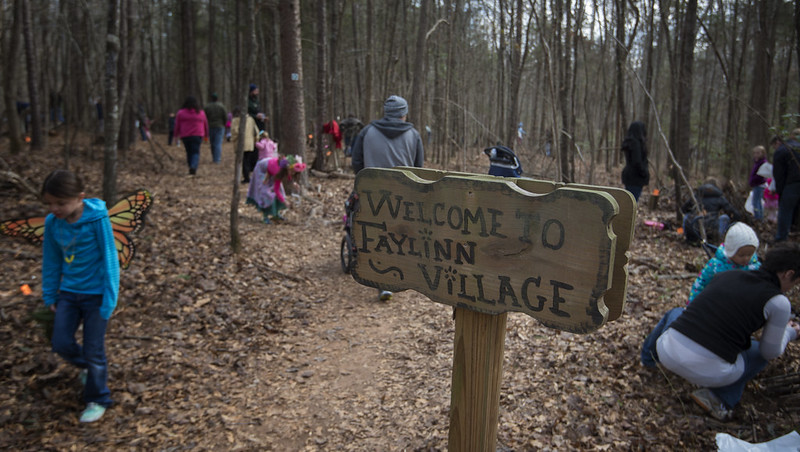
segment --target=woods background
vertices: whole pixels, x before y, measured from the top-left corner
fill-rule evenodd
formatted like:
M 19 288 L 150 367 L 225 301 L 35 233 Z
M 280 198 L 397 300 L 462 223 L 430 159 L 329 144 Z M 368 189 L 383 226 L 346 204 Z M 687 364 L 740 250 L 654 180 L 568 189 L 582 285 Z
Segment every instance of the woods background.
M 48 113 L 60 94 L 66 124 L 57 133 L 98 132 L 93 98 L 103 98 L 106 177 L 113 180 L 117 148 L 123 153 L 137 137 L 134 123 L 144 111 L 153 121 L 153 131 L 165 132 L 169 113 L 177 110 L 189 94 L 205 103 L 215 91 L 228 109 L 245 104 L 249 82 L 259 85 L 261 105 L 270 118 L 269 128 L 284 152 L 305 154 L 318 170 L 337 164 L 325 153 L 322 140 L 308 141 L 307 135 L 321 136 L 321 123 L 353 114 L 365 122 L 381 117 L 382 100 L 395 93 L 410 100 L 409 119 L 424 136 L 428 160 L 449 169 L 463 169 L 467 154 L 499 142 L 513 146 L 524 162 L 543 158 L 549 142 L 557 162 L 549 174 L 528 175 L 570 182 L 592 183 L 593 169 L 601 165 L 613 173 L 620 159 L 619 144 L 629 122 L 639 119 L 648 124 L 654 189 L 674 184 L 668 148 L 694 182 L 712 174 L 744 184 L 750 165 L 750 148 L 799 125 L 800 89 L 797 59 L 800 54 L 800 1 L 754 0 L 713 1 L 627 0 L 428 0 L 379 2 L 372 0 L 287 0 L 273 1 L 177 0 L 42 1 L 1 0 L 3 126 L 13 153 L 23 149 L 24 129 L 16 102 L 30 103 L 30 150 L 41 149 L 55 124 Z M 520 143 L 515 138 L 519 121 L 528 133 Z M 64 160 L 81 149 L 63 148 Z M 103 197 L 113 197 L 113 186 L 107 186 Z

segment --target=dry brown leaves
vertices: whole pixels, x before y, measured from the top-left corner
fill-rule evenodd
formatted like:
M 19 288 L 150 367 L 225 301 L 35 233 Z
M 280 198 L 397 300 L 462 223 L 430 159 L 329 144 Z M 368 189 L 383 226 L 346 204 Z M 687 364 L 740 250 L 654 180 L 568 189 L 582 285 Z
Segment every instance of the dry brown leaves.
M 83 406 L 77 372 L 53 354 L 28 313 L 38 307 L 39 249 L 3 236 L 0 282 L 0 343 L 4 349 L 0 363 L 0 448 L 11 450 L 446 450 L 448 433 L 453 334 L 452 309 L 411 292 L 398 293 L 390 303 L 376 302 L 377 291 L 359 285 L 341 272 L 338 260 L 343 204 L 353 181 L 312 177 L 307 195 L 288 212 L 286 224 L 263 225 L 257 212 L 242 203 L 239 208 L 244 251 L 236 256 L 229 250 L 229 206 L 233 176 L 232 149 L 225 143 L 223 164 L 212 166 L 205 144 L 198 178 L 187 178 L 182 148 L 168 148 L 174 160 L 158 171 L 149 150 L 140 144 L 120 162 L 120 191 L 146 186 L 156 198 L 145 229 L 136 236 L 137 256 L 122 277 L 120 300 L 107 334 L 111 389 L 116 403 L 97 424 L 81 425 L 76 418 Z M 546 329 L 527 316 L 509 315 L 497 450 L 708 450 L 714 447 L 714 433 L 726 432 L 750 441 L 763 441 L 784 434 L 800 423 L 799 415 L 783 408 L 779 400 L 749 387 L 733 421 L 722 425 L 703 415 L 687 396 L 692 388 L 678 377 L 643 368 L 638 362 L 640 342 L 665 310 L 684 302 L 694 269 L 704 261 L 701 249 L 686 246 L 673 231 L 658 231 L 642 226 L 642 219 L 669 220 L 673 207 L 665 203 L 654 213 L 642 207 L 633 246 L 628 301 L 624 315 L 591 335 L 577 335 Z M 12 169 L 38 186 L 61 148 L 55 145 L 50 151 L 16 156 L 0 153 Z M 0 219 L 43 212 L 37 201 L 12 187 L 2 187 Z M 99 194 L 101 163 L 82 155 L 71 158 L 74 166 L 86 177 L 92 196 Z M 797 371 L 798 348 L 793 343 L 786 356 L 769 365 L 765 377 Z M 18 289 L 24 282 L 34 287 L 34 296 L 24 297 Z M 485 162 L 476 154 L 471 170 L 485 172 Z

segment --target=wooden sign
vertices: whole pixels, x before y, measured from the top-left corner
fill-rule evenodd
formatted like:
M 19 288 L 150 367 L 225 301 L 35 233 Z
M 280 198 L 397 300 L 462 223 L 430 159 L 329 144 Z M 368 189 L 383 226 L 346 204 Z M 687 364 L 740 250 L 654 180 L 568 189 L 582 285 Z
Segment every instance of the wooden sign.
M 568 186 L 538 194 L 525 188 L 526 182 L 496 177 L 434 172 L 405 168 L 388 169 L 368 168 L 358 173 L 355 186 L 360 204 L 354 216 L 353 237 L 358 249 L 353 276 L 359 283 L 394 291 L 413 289 L 438 302 L 487 314 L 519 311 L 536 318 L 549 327 L 577 333 L 586 333 L 596 330 L 608 320 L 610 311 L 603 298 L 612 286 L 618 240 L 612 225 L 620 210 L 617 199 L 606 191 Z M 622 301 L 615 301 L 615 307 L 621 311 Z
M 605 304 L 609 309 L 608 321 L 613 321 L 620 317 L 624 309 L 627 296 L 627 266 L 629 259 L 629 248 L 632 241 L 636 219 L 637 209 L 636 201 L 632 194 L 625 189 L 614 187 L 585 185 L 581 184 L 570 184 L 526 178 L 508 178 L 504 181 L 511 182 L 530 192 L 538 194 L 549 193 L 560 187 L 572 187 L 605 192 L 612 196 L 619 205 L 619 213 L 612 221 L 612 228 L 617 238 L 617 242 L 614 256 L 614 264 L 611 288 L 607 291 L 604 297 Z M 493 178 L 491 176 L 468 173 L 456 173 L 424 168 L 405 168 L 423 179 L 432 180 L 438 180 L 447 175 L 482 178 Z

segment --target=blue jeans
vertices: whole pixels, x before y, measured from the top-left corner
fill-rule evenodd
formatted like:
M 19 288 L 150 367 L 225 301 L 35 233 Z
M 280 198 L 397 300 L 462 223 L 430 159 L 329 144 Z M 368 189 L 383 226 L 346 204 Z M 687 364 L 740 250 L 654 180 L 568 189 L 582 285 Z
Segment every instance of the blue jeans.
M 183 143 L 185 147 L 187 158 L 187 162 L 190 169 L 196 170 L 199 164 L 200 153 L 200 146 L 202 142 L 202 136 L 187 136 L 180 138 Z
M 759 185 L 752 188 L 752 197 L 753 215 L 756 220 L 763 220 L 763 205 L 764 185 Z
M 759 372 L 765 368 L 768 362 L 760 353 L 760 346 L 759 342 L 755 340 L 751 340 L 751 345 L 749 349 L 741 353 L 744 359 L 745 367 L 744 373 L 738 380 L 731 384 L 726 386 L 715 388 L 709 388 L 729 409 L 735 407 L 741 399 L 746 383 L 755 377 Z
M 680 307 L 676 307 L 667 312 L 662 318 L 650 334 L 648 335 L 643 344 L 641 352 L 641 361 L 644 366 L 654 368 L 658 360 L 656 346 L 658 338 L 669 328 L 670 324 L 680 316 L 684 312 L 684 308 Z
M 725 235 L 730 224 L 730 217 L 726 214 L 720 214 L 718 218 L 718 229 L 720 240 L 724 240 Z
M 625 185 L 625 189 L 631 193 L 632 193 L 637 203 L 643 189 L 643 186 L 642 186 Z
M 87 370 L 87 379 L 84 389 L 83 399 L 86 404 L 93 402 L 107 407 L 111 405 L 110 391 L 107 385 L 108 373 L 108 367 L 104 344 L 107 322 L 100 314 L 100 309 L 103 299 L 103 295 L 89 294 L 80 294 L 61 291 L 56 304 L 56 309 L 52 341 L 52 350 L 64 359 L 77 367 Z M 75 335 L 82 320 L 83 322 L 83 346 L 79 345 L 75 339 Z
M 794 215 L 796 208 L 800 202 L 800 183 L 794 183 L 784 187 L 779 199 L 777 229 L 775 237 L 775 241 L 787 240 L 793 221 Z
M 222 127 L 209 128 L 209 138 L 211 149 L 212 155 L 212 159 L 214 163 L 218 163 L 221 161 L 222 143 L 226 128 Z

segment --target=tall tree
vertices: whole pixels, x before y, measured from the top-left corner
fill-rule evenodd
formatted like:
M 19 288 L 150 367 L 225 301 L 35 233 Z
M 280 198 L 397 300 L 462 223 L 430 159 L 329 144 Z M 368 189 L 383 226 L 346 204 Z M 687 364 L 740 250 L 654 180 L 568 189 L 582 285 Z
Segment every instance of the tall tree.
M 316 152 L 316 157 L 313 163 L 313 168 L 317 170 L 324 170 L 326 159 L 323 135 L 323 126 L 328 116 L 327 110 L 328 106 L 327 99 L 328 90 L 327 83 L 327 68 L 326 63 L 327 59 L 326 44 L 327 31 L 326 4 L 326 0 L 317 0 L 316 4 L 317 8 L 317 16 L 316 27 L 317 31 L 316 40 L 316 60 L 317 78 L 316 83 L 317 87 L 315 125 L 313 132 L 315 138 Z
M 246 58 L 247 53 L 239 51 L 246 42 L 248 47 L 254 47 L 256 42 L 255 29 L 255 20 L 254 15 L 248 13 L 254 10 L 254 0 L 248 0 L 244 6 L 238 1 L 234 7 L 235 15 L 235 40 L 237 49 L 235 62 L 236 86 L 234 97 L 238 99 L 239 104 L 246 106 L 249 93 L 249 82 L 256 61 L 252 58 Z M 244 139 L 236 140 L 235 155 L 232 196 L 230 208 L 230 226 L 231 248 L 234 253 L 240 253 L 242 249 L 241 237 L 239 231 L 239 205 L 241 196 L 239 181 L 241 177 L 244 146 Z M 240 109 L 238 136 L 244 138 L 246 131 L 247 108 Z
M 216 38 L 215 40 L 216 24 L 216 18 L 218 13 L 216 9 L 214 0 L 209 0 L 208 7 L 209 24 L 208 25 L 208 50 L 207 61 L 208 67 L 207 71 L 208 79 L 208 94 L 210 94 L 217 91 L 215 71 L 216 72 L 215 68 L 218 63 L 215 56 Z
M 200 101 L 203 97 L 200 94 L 197 70 L 198 70 L 198 60 L 196 48 L 195 23 L 195 9 L 193 0 L 180 0 L 180 9 L 181 19 L 180 23 L 181 37 L 181 69 L 182 83 L 181 88 L 183 97 L 191 95 L 196 96 Z
M 374 43 L 373 34 L 373 0 L 366 0 L 366 15 L 365 19 L 366 31 L 366 39 L 364 47 L 366 51 L 364 65 L 365 69 L 364 102 L 364 112 L 363 110 L 364 119 L 368 121 L 373 118 L 373 63 L 373 47 Z
M 508 115 L 506 123 L 506 142 L 510 145 L 516 142 L 514 138 L 516 130 L 516 124 L 521 121 L 520 106 L 520 90 L 522 83 L 522 77 L 529 51 L 532 15 L 525 12 L 523 0 L 517 0 L 513 9 L 512 26 L 509 34 L 512 40 L 511 50 L 508 63 L 510 79 L 510 86 L 508 92 L 509 103 L 508 108 Z M 523 27 L 523 17 L 527 17 L 525 27 Z
M 42 123 L 42 108 L 40 94 L 36 78 L 39 73 L 35 43 L 33 38 L 33 34 L 30 9 L 30 2 L 24 1 L 22 7 L 22 25 L 25 47 L 25 56 L 27 71 L 27 76 L 31 123 L 30 135 L 31 139 L 30 145 L 32 150 L 41 150 L 44 144 L 44 137 Z
M 14 95 L 16 91 L 16 64 L 8 64 L 0 74 L 2 80 L 4 105 L 8 124 L 10 153 L 15 154 L 21 151 L 23 142 L 20 133 L 21 128 Z M 2 55 L 3 61 L 18 61 L 22 23 L 22 11 L 24 0 L 15 0 L 12 9 L 11 25 L 7 35 L 5 30 L 0 30 L 2 34 Z M 6 9 L 2 8 L 2 15 L 3 23 L 6 23 L 5 13 Z
M 691 142 L 692 81 L 697 22 L 697 0 L 689 0 L 685 3 L 686 8 L 682 18 L 678 40 L 679 46 L 678 55 L 678 65 L 674 72 L 677 78 L 676 82 L 677 96 L 672 111 L 672 120 L 676 125 L 671 131 L 672 135 L 670 141 L 675 152 L 675 156 L 680 166 L 684 168 L 688 167 Z M 676 172 L 680 170 L 675 166 L 673 174 L 676 196 L 676 216 L 680 216 L 679 208 L 682 204 L 681 200 L 680 189 L 682 182 L 682 177 Z
M 773 62 L 773 57 L 775 50 L 775 25 L 777 18 L 778 2 L 770 0 L 756 0 L 753 6 L 753 16 L 756 17 L 755 27 L 753 76 L 749 101 L 750 107 L 747 112 L 747 139 L 750 147 L 766 142 L 768 138 L 768 128 L 770 124 L 768 113 Z
M 299 0 L 279 0 L 278 7 L 280 18 L 280 39 L 281 77 L 283 92 L 281 115 L 282 147 L 305 158 L 305 115 L 303 82 L 300 10 Z
M 615 67 L 616 116 L 616 120 L 615 129 L 617 138 L 616 142 L 621 144 L 622 132 L 628 125 L 628 120 L 625 105 L 625 91 L 624 66 L 629 50 L 625 45 L 626 4 L 627 0 L 614 0 L 616 24 Z M 615 153 L 614 162 L 617 159 L 618 153 Z
M 424 75 L 426 55 L 426 39 L 428 24 L 427 20 L 428 16 L 429 0 L 422 0 L 420 4 L 419 17 L 415 49 L 415 57 L 413 63 L 413 78 L 409 111 L 409 118 L 414 122 L 422 126 L 424 122 L 424 112 L 425 110 L 423 105 Z
M 117 84 L 119 51 L 120 51 L 119 26 L 119 20 L 120 0 L 108 0 L 107 7 L 106 52 L 106 59 L 104 83 L 104 99 L 103 103 L 105 123 L 104 129 L 105 137 L 103 183 L 103 198 L 109 206 L 116 200 L 117 154 L 117 138 L 119 123 L 118 88 Z

